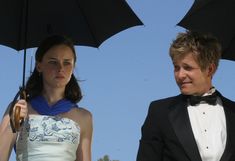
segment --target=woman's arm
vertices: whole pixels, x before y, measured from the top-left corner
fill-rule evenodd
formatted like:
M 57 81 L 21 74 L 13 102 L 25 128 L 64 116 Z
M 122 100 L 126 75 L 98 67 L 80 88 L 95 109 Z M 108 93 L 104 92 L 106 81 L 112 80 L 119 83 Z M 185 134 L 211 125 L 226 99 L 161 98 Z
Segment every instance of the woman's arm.
M 13 133 L 10 124 L 10 118 L 8 114 L 8 109 L 5 113 L 1 123 L 0 124 L 0 157 L 0 161 L 8 161 L 13 147 L 15 142 L 16 137 L 16 133 Z
M 9 106 L 6 111 L 0 124 L 0 161 L 8 161 L 13 147 L 15 143 L 16 139 L 16 133 L 13 133 L 13 132 L 11 128 L 10 121 L 9 110 L 10 106 Z M 15 110 L 15 106 L 20 106 L 21 108 L 20 116 L 24 118 L 26 117 L 27 113 L 27 105 L 26 101 L 22 100 L 20 100 L 15 104 L 14 108 Z
M 79 122 L 80 122 L 81 133 L 80 136 L 80 142 L 77 151 L 77 157 L 76 161 L 91 161 L 91 152 L 92 136 L 93 130 L 92 119 L 92 115 L 89 111 L 82 109 L 78 112 L 80 112 L 80 118 L 81 118 Z

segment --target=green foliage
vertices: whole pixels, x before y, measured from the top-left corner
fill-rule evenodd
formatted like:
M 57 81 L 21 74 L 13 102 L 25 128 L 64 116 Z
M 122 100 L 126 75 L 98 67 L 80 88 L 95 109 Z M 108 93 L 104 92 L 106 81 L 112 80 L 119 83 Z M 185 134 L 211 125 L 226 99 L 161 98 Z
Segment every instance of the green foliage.
M 100 161 L 120 161 L 118 160 L 113 160 L 109 159 L 109 156 L 108 155 L 104 155 L 104 157 L 97 160 Z

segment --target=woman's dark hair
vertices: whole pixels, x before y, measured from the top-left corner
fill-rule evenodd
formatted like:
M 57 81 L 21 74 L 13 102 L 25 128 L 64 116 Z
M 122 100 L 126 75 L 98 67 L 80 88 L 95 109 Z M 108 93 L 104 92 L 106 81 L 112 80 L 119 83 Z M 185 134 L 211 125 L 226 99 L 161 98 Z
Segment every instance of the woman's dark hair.
M 69 47 L 73 52 L 74 54 L 74 64 L 76 61 L 76 54 L 74 46 L 72 41 L 68 38 L 64 36 L 60 35 L 51 35 L 41 42 L 36 52 L 35 59 L 36 62 L 41 62 L 46 52 L 51 48 L 58 45 L 65 45 Z M 40 95 L 42 94 L 43 86 L 43 82 L 41 74 L 37 70 L 35 66 L 33 73 L 29 78 L 26 84 L 26 91 L 29 100 L 36 96 Z M 82 98 L 81 88 L 80 87 L 77 80 L 74 75 L 73 73 L 70 80 L 68 83 L 65 88 L 65 98 L 75 103 L 79 102 Z

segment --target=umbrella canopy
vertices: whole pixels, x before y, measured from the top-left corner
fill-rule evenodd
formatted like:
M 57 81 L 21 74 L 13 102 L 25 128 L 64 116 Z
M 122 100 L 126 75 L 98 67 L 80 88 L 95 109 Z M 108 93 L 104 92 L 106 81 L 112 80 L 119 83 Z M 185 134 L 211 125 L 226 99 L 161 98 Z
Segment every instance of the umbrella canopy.
M 16 50 L 20 50 L 24 49 L 23 85 L 24 87 L 26 50 L 28 48 L 37 47 L 44 38 L 52 34 L 59 34 L 67 36 L 73 40 L 75 45 L 83 45 L 87 46 L 98 47 L 107 39 L 117 33 L 128 28 L 139 25 L 144 25 L 141 21 L 131 9 L 125 0 L 0 0 L 0 19 L 1 23 L 0 28 L 0 44 L 11 47 Z
M 125 0 L 0 0 L 0 18 L 1 22 L 0 29 L 0 43 L 4 45 L 8 46 L 17 50 L 21 50 L 26 48 L 37 47 L 43 38 L 51 34 L 61 34 L 72 38 L 76 45 L 81 45 L 97 47 L 104 41 L 113 35 L 127 28 L 143 24 L 140 20 L 130 8 Z
M 210 33 L 217 37 L 220 42 L 221 42 L 223 51 L 222 55 L 222 59 L 235 60 L 235 22 L 233 18 L 235 14 L 235 1 L 233 0 L 195 0 L 195 1 L 190 9 L 180 22 L 179 21 L 178 25 L 190 30 L 201 32 Z

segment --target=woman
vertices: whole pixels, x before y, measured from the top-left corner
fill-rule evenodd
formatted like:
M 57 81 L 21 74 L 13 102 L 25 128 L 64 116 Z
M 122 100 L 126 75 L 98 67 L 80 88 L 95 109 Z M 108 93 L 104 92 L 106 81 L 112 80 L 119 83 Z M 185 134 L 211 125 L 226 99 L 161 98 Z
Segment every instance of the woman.
M 20 99 L 14 106 L 14 110 L 17 105 L 21 107 L 20 117 L 24 118 L 24 122 L 19 132 L 17 133 L 13 133 L 10 127 L 10 117 L 7 111 L 0 125 L 0 161 L 8 161 L 13 146 L 15 145 L 16 155 L 18 161 L 66 161 L 91 161 L 92 122 L 92 117 L 91 113 L 83 108 L 78 107 L 76 103 L 80 101 L 82 97 L 81 91 L 73 72 L 76 61 L 76 53 L 72 42 L 68 39 L 62 36 L 57 35 L 53 35 L 44 40 L 40 45 L 36 52 L 36 63 L 35 68 L 26 85 L 27 101 Z

